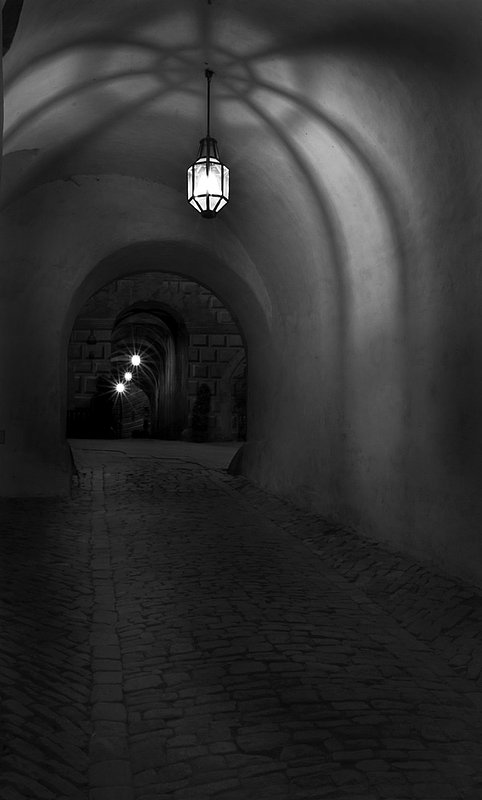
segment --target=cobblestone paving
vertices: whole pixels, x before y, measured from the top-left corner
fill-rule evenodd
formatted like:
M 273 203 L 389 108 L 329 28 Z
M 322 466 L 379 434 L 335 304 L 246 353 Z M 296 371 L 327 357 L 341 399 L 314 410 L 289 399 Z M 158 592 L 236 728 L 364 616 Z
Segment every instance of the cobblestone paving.
M 254 486 L 243 478 L 213 473 L 213 477 L 227 490 L 239 493 L 245 501 L 282 529 L 296 537 L 321 558 L 324 566 L 334 569 L 337 574 L 356 586 L 397 620 L 400 625 L 441 655 L 459 676 L 463 676 L 474 682 L 471 691 L 478 700 L 482 700 L 482 591 L 478 588 L 443 574 L 383 545 L 363 538 L 334 522 L 306 512 Z
M 84 800 L 88 795 L 87 769 L 90 732 L 90 695 L 91 673 L 89 636 L 92 607 L 89 502 L 79 497 L 74 505 L 48 501 L 2 501 L 0 511 L 0 797 L 4 800 L 56 800 L 63 797 Z
M 411 563 L 275 499 L 239 479 L 186 461 L 83 452 L 78 485 L 70 501 L 7 502 L 2 507 L 1 656 L 3 748 L 0 781 L 1 799 L 82 798 L 89 800 L 255 800 L 320 798 L 333 800 L 480 799 L 482 795 L 482 724 L 479 673 L 454 661 L 446 642 L 463 641 L 454 632 L 460 603 L 470 609 L 457 620 L 472 635 L 469 649 L 473 655 L 481 641 L 475 626 L 481 596 L 472 588 L 452 581 L 452 603 L 444 579 L 425 570 L 410 573 Z M 427 598 L 420 595 L 404 611 L 385 601 L 399 590 L 407 600 L 418 575 L 430 575 Z M 439 635 L 431 640 L 421 622 L 438 588 L 443 605 L 438 614 Z M 376 575 L 381 558 L 386 570 Z

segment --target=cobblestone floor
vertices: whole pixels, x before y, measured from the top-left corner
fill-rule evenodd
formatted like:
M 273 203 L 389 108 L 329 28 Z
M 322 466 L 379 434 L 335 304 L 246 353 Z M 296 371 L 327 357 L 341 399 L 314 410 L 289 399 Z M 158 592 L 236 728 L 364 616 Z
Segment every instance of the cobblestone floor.
M 0 507 L 0 677 L 2 688 L 0 752 L 0 800 L 204 800 L 305 800 L 408 800 L 482 799 L 481 594 L 473 587 L 452 580 L 277 499 L 222 471 L 214 458 L 197 464 L 192 453 L 171 448 L 159 459 L 154 453 L 75 450 L 79 473 L 71 500 L 4 501 Z

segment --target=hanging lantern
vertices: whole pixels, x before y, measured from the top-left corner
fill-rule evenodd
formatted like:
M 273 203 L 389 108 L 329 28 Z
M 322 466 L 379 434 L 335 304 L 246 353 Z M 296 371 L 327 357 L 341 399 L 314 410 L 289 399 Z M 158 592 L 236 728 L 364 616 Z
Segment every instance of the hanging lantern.
M 207 81 L 207 135 L 201 141 L 196 161 L 187 170 L 187 194 L 188 202 L 206 218 L 213 218 L 227 204 L 229 197 L 229 169 L 220 162 L 216 140 L 210 136 L 210 84 L 213 73 L 211 70 L 206 69 L 205 74 Z

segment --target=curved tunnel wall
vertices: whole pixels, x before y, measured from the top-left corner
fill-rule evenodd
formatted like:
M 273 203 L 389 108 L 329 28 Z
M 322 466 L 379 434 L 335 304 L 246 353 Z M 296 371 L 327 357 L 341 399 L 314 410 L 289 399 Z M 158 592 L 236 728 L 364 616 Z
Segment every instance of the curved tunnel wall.
M 413 16 L 408 26 L 395 2 L 392 15 L 344 20 L 323 29 L 320 4 L 304 3 L 298 32 L 290 40 L 285 21 L 267 23 L 259 6 L 249 4 L 244 18 L 238 5 L 234 41 L 216 45 L 193 13 L 191 26 L 181 25 L 182 14 L 195 6 L 185 1 L 176 17 L 164 3 L 143 5 L 158 47 L 146 46 L 143 38 L 115 27 L 108 42 L 105 31 L 113 22 L 113 6 L 106 4 L 97 38 L 87 38 L 88 14 L 75 33 L 69 27 L 69 2 L 58 24 L 33 34 L 37 11 L 30 3 L 17 36 L 25 44 L 9 54 L 3 226 L 5 285 L 26 313 L 27 326 L 11 315 L 9 332 L 25 366 L 31 364 L 25 341 L 42 329 L 42 370 L 32 364 L 40 389 L 37 401 L 49 416 L 51 440 L 63 452 L 51 410 L 61 406 L 62 340 L 83 299 L 109 280 L 138 269 L 177 271 L 209 285 L 236 313 L 248 339 L 251 441 L 246 446 L 243 469 L 252 479 L 307 506 L 354 524 L 363 532 L 482 580 L 479 487 L 481 475 L 480 282 L 480 161 L 477 63 L 470 24 L 471 2 L 458 18 Z M 219 64 L 217 134 L 236 189 L 221 217 L 209 224 L 195 217 L 183 198 L 184 167 L 192 160 L 194 130 L 200 113 L 197 58 L 206 46 Z M 56 461 L 23 403 L 11 415 L 29 432 L 22 445 Z M 105 53 L 94 85 L 90 67 L 94 45 Z M 230 11 L 220 11 L 219 29 L 225 31 Z M 167 46 L 169 31 L 177 36 L 175 52 Z M 153 60 L 160 55 L 165 69 L 156 72 Z M 18 372 L 11 350 L 6 351 L 14 375 Z

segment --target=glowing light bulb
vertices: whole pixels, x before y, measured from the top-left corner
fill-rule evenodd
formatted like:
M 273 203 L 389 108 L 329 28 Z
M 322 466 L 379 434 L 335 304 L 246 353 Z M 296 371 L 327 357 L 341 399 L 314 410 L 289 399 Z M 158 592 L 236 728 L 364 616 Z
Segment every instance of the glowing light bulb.
M 124 373 L 124 380 L 125 382 L 129 382 L 131 381 L 133 377 L 132 372 L 128 371 Z
M 118 382 L 115 386 L 115 391 L 119 394 L 125 393 L 126 387 L 125 383 L 121 382 Z
M 219 169 L 216 164 L 212 164 L 209 172 L 207 172 L 205 166 L 204 169 L 199 171 L 197 184 L 195 191 L 195 197 L 201 196 L 207 194 L 221 194 L 221 183 Z
M 131 358 L 131 364 L 134 366 L 139 366 L 141 362 L 141 359 L 139 355 L 138 354 L 134 354 Z

